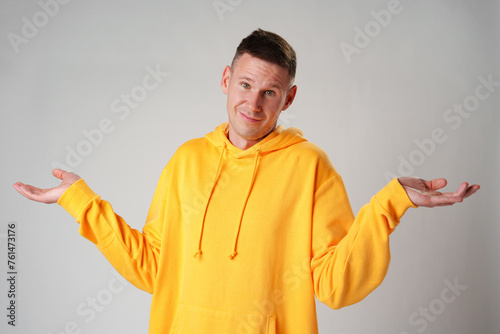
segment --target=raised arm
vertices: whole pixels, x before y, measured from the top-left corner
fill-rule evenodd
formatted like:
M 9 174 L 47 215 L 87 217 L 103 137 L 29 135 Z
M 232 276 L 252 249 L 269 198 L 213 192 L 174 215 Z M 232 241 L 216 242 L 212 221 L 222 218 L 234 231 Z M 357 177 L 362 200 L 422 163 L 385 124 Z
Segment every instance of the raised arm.
M 346 225 L 353 218 L 345 190 L 340 177 L 333 178 L 318 192 L 316 197 L 315 224 L 313 235 L 313 257 L 311 262 L 315 293 L 319 300 L 333 308 L 340 308 L 360 301 L 382 282 L 387 272 L 390 260 L 389 235 L 393 232 L 408 208 L 417 206 L 430 207 L 450 205 L 459 202 L 475 193 L 479 188 L 478 184 L 469 186 L 465 181 L 456 192 L 439 192 L 446 184 L 446 179 L 424 180 L 412 177 L 406 177 L 393 180 L 373 197 L 370 202 L 361 208 L 351 225 Z M 336 235 L 331 232 L 343 229 L 348 232 L 344 235 Z
M 166 174 L 163 173 L 153 199 L 146 223 L 142 232 L 132 228 L 126 223 L 124 219 L 114 212 L 109 202 L 101 199 L 99 195 L 95 194 L 78 175 L 61 170 L 55 169 L 53 175 L 63 181 L 58 187 L 43 189 L 17 182 L 13 186 L 21 194 L 31 200 L 44 203 L 57 203 L 72 215 L 80 225 L 79 230 L 80 234 L 95 244 L 101 252 L 122 276 L 139 288 L 152 293 L 154 286 L 158 263 L 164 214 L 164 186 Z

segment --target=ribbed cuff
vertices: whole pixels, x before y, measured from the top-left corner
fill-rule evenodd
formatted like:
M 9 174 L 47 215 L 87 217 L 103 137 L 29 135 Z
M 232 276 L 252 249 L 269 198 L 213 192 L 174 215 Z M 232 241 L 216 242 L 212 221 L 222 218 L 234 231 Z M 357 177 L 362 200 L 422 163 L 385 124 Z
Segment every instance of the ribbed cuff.
M 87 205 L 93 198 L 98 197 L 88 186 L 83 179 L 79 179 L 68 188 L 59 199 L 56 203 L 61 206 L 76 219 L 80 213 Z
M 409 198 L 405 190 L 399 182 L 397 178 L 394 178 L 391 182 L 375 195 L 377 201 L 386 211 L 390 213 L 393 218 L 397 221 L 398 223 L 409 207 L 418 208 Z

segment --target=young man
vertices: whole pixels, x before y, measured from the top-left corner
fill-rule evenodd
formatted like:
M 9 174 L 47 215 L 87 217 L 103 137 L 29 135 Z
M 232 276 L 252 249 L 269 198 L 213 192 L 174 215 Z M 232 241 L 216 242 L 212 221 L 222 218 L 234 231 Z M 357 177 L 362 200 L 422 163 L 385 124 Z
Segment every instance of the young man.
M 298 129 L 276 126 L 279 114 L 291 105 L 297 91 L 294 81 L 296 63 L 295 52 L 287 42 L 277 35 L 259 29 L 241 41 L 231 66 L 224 69 L 220 87 L 227 96 L 228 121 L 204 137 L 189 141 L 178 149 L 163 171 L 142 233 L 129 227 L 120 216 L 116 215 L 108 202 L 101 200 L 77 174 L 56 170 L 52 173 L 63 181 L 57 188 L 41 189 L 20 183 L 13 185 L 21 194 L 35 201 L 61 204 L 80 224 L 80 233 L 94 243 L 120 273 L 137 287 L 153 294 L 149 333 L 280 333 L 293 334 L 318 333 L 314 296 L 332 308 L 340 308 L 360 301 L 381 283 L 386 274 L 390 260 L 389 237 L 408 207 L 448 205 L 461 201 L 478 190 L 480 186 L 463 183 L 455 194 L 436 191 L 446 185 L 445 179 L 429 181 L 413 178 L 394 179 L 354 216 L 341 178 L 321 149 L 306 140 Z

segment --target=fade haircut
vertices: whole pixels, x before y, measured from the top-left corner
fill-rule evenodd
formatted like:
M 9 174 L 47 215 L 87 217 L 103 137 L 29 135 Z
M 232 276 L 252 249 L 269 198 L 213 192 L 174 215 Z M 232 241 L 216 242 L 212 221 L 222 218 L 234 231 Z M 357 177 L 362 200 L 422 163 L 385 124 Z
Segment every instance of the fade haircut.
M 237 49 L 231 65 L 232 68 L 239 58 L 246 53 L 252 56 L 280 66 L 288 70 L 290 81 L 290 83 L 293 83 L 295 76 L 297 63 L 295 51 L 289 43 L 280 36 L 274 33 L 260 29 L 257 29 L 241 41 Z

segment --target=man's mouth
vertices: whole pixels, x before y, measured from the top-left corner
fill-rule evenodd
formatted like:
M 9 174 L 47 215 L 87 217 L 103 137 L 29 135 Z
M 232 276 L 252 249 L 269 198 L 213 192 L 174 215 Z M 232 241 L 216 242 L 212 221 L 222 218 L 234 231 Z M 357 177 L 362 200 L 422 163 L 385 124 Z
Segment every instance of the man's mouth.
M 248 116 L 245 114 L 241 112 L 240 113 L 241 116 L 245 121 L 253 123 L 261 121 L 261 119 L 259 119 Z

